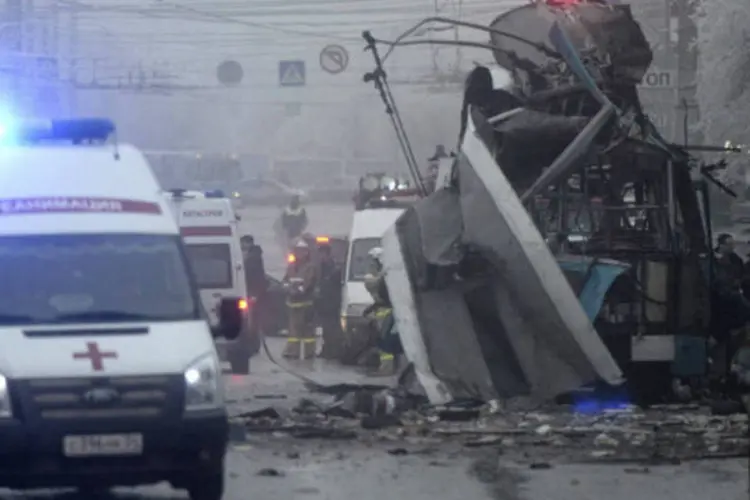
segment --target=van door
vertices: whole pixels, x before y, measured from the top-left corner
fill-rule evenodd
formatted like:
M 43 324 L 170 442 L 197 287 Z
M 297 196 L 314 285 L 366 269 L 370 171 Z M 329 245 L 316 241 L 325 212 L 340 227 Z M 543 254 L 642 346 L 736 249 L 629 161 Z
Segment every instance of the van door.
M 216 308 L 221 297 L 236 297 L 244 295 L 235 292 L 236 274 L 235 266 L 232 260 L 230 242 L 195 243 L 186 241 L 185 246 L 189 261 L 199 289 L 201 300 L 208 314 L 212 324 L 216 324 L 218 320 Z

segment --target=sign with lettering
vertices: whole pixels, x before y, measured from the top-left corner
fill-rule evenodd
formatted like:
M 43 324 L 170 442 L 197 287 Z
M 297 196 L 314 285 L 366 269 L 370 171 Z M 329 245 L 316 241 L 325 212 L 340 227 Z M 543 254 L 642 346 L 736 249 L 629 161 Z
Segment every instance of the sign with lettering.
M 677 72 L 673 70 L 654 69 L 647 72 L 644 77 L 640 85 L 640 88 L 645 89 L 665 89 L 677 87 Z
M 49 213 L 72 213 L 76 212 L 93 213 L 125 213 L 162 214 L 161 209 L 157 203 L 134 200 L 85 197 L 40 197 L 38 198 L 6 199 L 0 199 L 0 215 L 15 215 Z
M 223 210 L 183 210 L 183 216 L 188 217 L 223 217 Z

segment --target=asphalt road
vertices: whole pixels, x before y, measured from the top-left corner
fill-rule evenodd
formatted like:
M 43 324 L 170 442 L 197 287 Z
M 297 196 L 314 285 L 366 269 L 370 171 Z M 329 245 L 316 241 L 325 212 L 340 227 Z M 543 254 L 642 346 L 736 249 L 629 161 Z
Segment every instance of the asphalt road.
M 441 441 L 403 439 L 396 433 L 386 433 L 373 440 L 309 440 L 273 434 L 250 434 L 234 437 L 228 457 L 226 500 L 270 499 L 277 500 L 382 500 L 386 498 L 398 500 L 591 500 L 703 500 L 713 498 L 728 500 L 748 499 L 747 461 L 735 459 L 688 462 L 677 466 L 603 465 L 573 464 L 551 461 L 548 468 L 538 469 L 530 463 L 515 459 L 495 448 L 470 449 Z M 290 407 L 309 395 L 301 382 L 279 368 L 262 355 L 253 359 L 252 375 L 227 377 L 227 391 L 232 415 L 273 405 L 277 408 Z M 360 383 L 388 383 L 389 379 L 368 379 L 354 370 L 319 361 L 292 363 L 293 369 L 325 384 L 341 382 Z M 117 489 L 111 498 L 151 500 L 186 497 L 185 492 L 173 490 L 164 484 L 136 489 Z M 30 498 L 72 500 L 78 497 L 71 493 L 40 492 L 32 495 L 0 494 L 1 499 Z M 281 352 L 282 339 L 271 339 L 271 352 Z
M 703 500 L 708 499 L 735 500 L 748 499 L 748 460 L 732 459 L 689 462 L 678 465 L 641 466 L 636 464 L 600 465 L 566 463 L 564 458 L 547 462 L 541 470 L 530 460 L 523 461 L 495 447 L 474 450 L 434 440 L 401 439 L 397 433 L 387 433 L 376 440 L 302 440 L 274 434 L 252 434 L 234 437 L 228 456 L 226 500 L 384 500 L 610 500 Z M 262 354 L 254 359 L 249 377 L 227 377 L 228 406 L 232 415 L 269 406 L 288 408 L 309 395 L 300 381 L 273 364 Z M 275 243 L 273 224 L 280 211 L 275 208 L 253 208 L 242 211 L 242 233 L 254 235 L 265 251 L 267 268 L 273 275 L 284 271 L 284 250 Z M 347 234 L 351 220 L 352 207 L 341 205 L 310 205 L 308 209 L 312 233 Z M 294 369 L 324 384 L 370 382 L 389 383 L 384 379 L 370 380 L 354 370 L 317 361 L 293 363 Z M 163 485 L 152 487 L 116 490 L 111 498 L 152 500 L 172 498 L 187 498 L 186 494 Z M 43 492 L 30 495 L 0 492 L 0 499 L 36 498 L 70 500 L 79 498 L 75 494 Z M 283 339 L 269 339 L 272 352 L 280 353 Z

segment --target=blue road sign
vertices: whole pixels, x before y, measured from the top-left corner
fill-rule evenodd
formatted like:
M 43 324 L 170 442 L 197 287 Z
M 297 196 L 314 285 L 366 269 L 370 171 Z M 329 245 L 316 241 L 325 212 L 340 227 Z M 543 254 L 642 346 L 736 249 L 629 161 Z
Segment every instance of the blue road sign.
M 279 75 L 279 85 L 283 87 L 295 87 L 304 86 L 306 83 L 306 73 L 305 62 L 300 60 L 288 60 L 286 61 L 279 61 L 279 65 L 278 69 Z

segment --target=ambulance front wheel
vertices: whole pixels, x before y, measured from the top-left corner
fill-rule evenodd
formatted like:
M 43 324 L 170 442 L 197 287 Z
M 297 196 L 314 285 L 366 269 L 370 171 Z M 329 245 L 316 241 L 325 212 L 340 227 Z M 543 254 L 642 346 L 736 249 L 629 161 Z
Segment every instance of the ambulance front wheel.
M 224 492 L 224 471 L 222 470 L 209 476 L 203 476 L 191 486 L 188 488 L 188 492 L 190 500 L 221 500 Z

